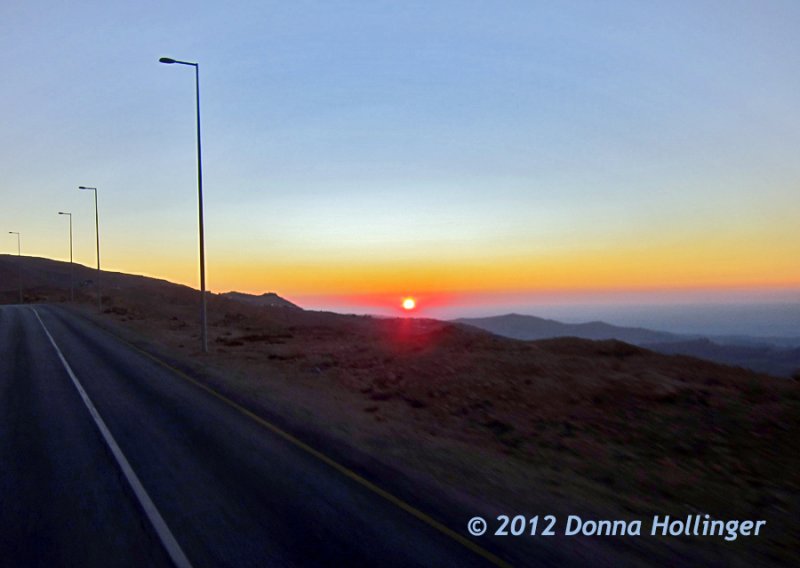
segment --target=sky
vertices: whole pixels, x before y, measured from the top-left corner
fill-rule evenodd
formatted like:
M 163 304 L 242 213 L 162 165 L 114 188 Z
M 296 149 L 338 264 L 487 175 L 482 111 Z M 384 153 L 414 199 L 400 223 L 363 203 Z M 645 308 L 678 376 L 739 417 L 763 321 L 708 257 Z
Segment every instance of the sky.
M 394 314 L 404 296 L 416 296 L 420 315 L 476 315 L 548 305 L 714 302 L 800 302 L 800 72 L 800 4 L 792 1 L 582 2 L 410 2 L 197 2 L 49 2 L 9 0 L 0 4 L 0 196 L 0 230 L 21 232 L 23 254 L 68 260 L 68 222 L 57 211 L 73 212 L 76 262 L 95 265 L 93 196 L 77 186 L 98 186 L 103 268 L 153 276 L 198 287 L 194 79 L 191 67 L 158 64 L 162 55 L 200 63 L 208 289 L 216 291 L 276 292 L 309 307 Z M 16 253 L 16 239 L 0 237 L 0 252 Z

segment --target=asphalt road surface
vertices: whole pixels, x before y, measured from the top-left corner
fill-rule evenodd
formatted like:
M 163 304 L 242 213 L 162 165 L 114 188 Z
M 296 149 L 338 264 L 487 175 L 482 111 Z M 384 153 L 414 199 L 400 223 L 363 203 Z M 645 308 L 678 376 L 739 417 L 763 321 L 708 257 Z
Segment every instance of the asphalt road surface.
M 274 432 L 256 420 L 87 321 L 53 307 L 41 306 L 0 306 L 0 566 L 460 566 L 491 566 L 493 561 L 328 463 Z

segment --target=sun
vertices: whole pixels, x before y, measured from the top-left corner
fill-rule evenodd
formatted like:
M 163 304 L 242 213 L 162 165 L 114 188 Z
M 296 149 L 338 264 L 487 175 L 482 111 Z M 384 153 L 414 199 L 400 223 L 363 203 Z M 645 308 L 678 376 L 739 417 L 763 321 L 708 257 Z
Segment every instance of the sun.
M 402 308 L 408 311 L 415 309 L 416 305 L 416 301 L 412 297 L 408 297 L 402 300 Z

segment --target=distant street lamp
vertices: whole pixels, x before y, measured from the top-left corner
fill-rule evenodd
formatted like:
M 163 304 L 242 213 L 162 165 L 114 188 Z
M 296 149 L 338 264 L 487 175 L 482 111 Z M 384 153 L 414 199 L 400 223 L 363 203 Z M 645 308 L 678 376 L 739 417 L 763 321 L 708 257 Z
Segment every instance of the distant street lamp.
M 89 190 L 94 192 L 96 224 L 96 246 L 97 268 L 97 285 L 98 307 L 99 312 L 102 313 L 102 301 L 100 281 L 101 272 L 100 269 L 100 255 L 99 232 L 99 220 L 97 200 L 97 187 L 78 186 L 80 190 Z
M 165 64 L 177 64 L 191 66 L 195 68 L 196 96 L 197 153 L 199 230 L 199 253 L 200 275 L 201 299 L 201 339 L 203 352 L 208 352 L 205 274 L 204 232 L 203 209 L 202 174 L 201 141 L 200 116 L 199 66 L 198 63 L 189 62 L 172 59 L 173 58 L 162 57 L 158 61 Z
M 69 232 L 70 254 L 70 302 L 74 302 L 74 282 L 73 259 L 73 242 L 72 219 L 72 214 L 69 212 L 59 212 L 58 215 L 64 215 L 69 216 Z
M 21 240 L 20 233 L 13 231 L 9 231 L 9 234 L 14 234 L 17 236 L 18 246 L 18 275 L 19 297 L 19 303 L 22 304 L 23 302 L 22 272 L 21 253 Z

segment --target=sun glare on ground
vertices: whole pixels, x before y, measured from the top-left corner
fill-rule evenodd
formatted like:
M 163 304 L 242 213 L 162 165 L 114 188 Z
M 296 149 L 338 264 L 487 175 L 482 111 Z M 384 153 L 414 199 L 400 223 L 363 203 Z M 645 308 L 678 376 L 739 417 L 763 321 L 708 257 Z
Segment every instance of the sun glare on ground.
M 416 301 L 412 298 L 410 297 L 403 299 L 402 306 L 404 309 L 409 311 L 414 309 L 416 306 Z

